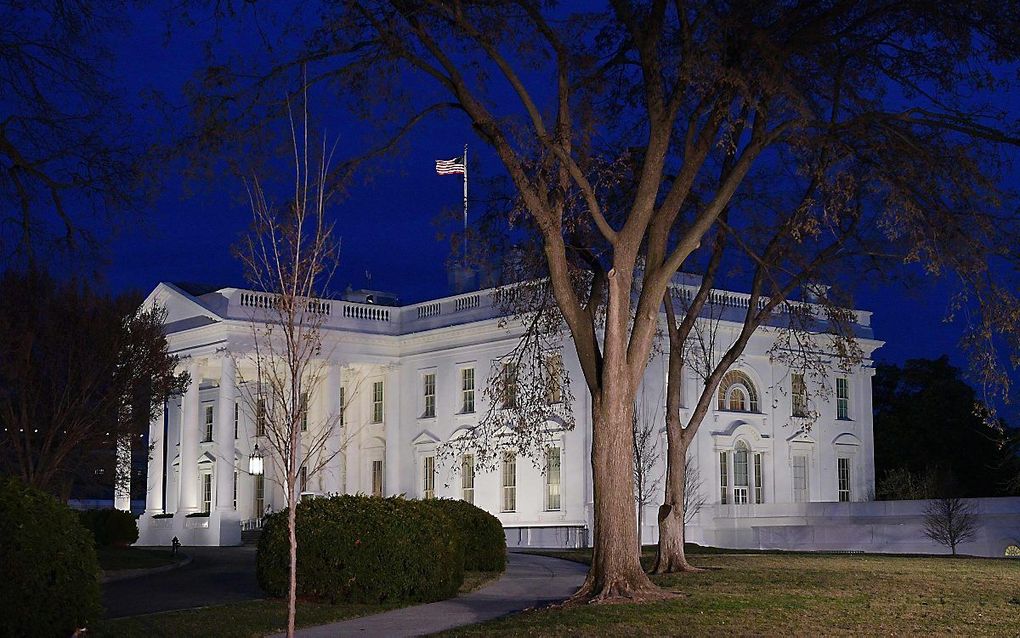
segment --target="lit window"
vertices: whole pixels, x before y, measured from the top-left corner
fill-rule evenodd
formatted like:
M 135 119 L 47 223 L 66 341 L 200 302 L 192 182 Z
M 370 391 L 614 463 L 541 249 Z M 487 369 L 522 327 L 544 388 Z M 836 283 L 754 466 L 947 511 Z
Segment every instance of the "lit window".
M 516 456 L 514 452 L 506 452 L 503 457 L 502 468 L 502 512 L 512 512 L 516 511 Z
M 754 487 L 755 503 L 760 504 L 764 502 L 763 477 L 763 472 L 762 455 L 756 452 L 753 456 L 754 482 Z
M 423 463 L 423 475 L 422 492 L 423 498 L 428 499 L 435 498 L 435 455 L 424 456 Z
M 798 417 L 807 417 L 807 388 L 804 375 L 799 373 L 793 373 L 791 379 L 792 415 Z
M 203 442 L 209 442 L 213 440 L 214 414 L 214 406 L 210 404 L 205 406 L 204 413 L 204 435 Z
M 561 459 L 560 448 L 555 446 L 547 448 L 546 455 L 545 481 L 546 485 L 546 510 L 551 511 L 559 511 L 561 508 Z
M 847 377 L 837 377 L 836 382 L 836 395 L 837 419 L 844 420 L 849 420 L 849 383 Z
M 203 473 L 201 476 L 202 486 L 201 484 L 202 504 L 201 512 L 208 513 L 211 511 L 212 501 L 212 473 Z
M 423 375 L 423 389 L 424 409 L 422 415 L 423 418 L 434 418 L 436 413 L 435 411 L 436 389 L 436 373 L 427 373 Z
M 719 385 L 717 406 L 719 410 L 742 412 L 759 412 L 758 394 L 755 387 L 747 375 L 736 370 L 725 373 Z
M 838 500 L 841 502 L 851 502 L 851 471 L 850 458 L 846 457 L 837 457 L 838 488 Z
M 475 372 L 474 368 L 465 368 L 461 370 L 462 392 L 462 400 L 461 413 L 473 413 L 475 410 Z
M 562 355 L 557 353 L 548 355 L 545 360 L 547 376 L 546 398 L 547 404 L 552 405 L 562 403 L 563 366 Z
M 737 444 L 737 448 L 733 454 L 733 471 L 734 475 L 733 488 L 733 497 L 734 504 L 746 504 L 748 500 L 749 477 L 748 470 L 748 450 L 744 444 L 741 442 Z
M 255 487 L 254 491 L 255 495 L 255 509 L 254 514 L 256 518 L 261 518 L 265 512 L 265 488 L 264 475 L 255 475 Z
M 305 433 L 308 429 L 308 394 L 304 392 L 300 396 L 299 408 L 300 422 L 300 430 Z
M 475 479 L 474 454 L 464 454 L 462 458 L 461 471 L 462 469 L 462 500 L 472 504 L 474 503 L 474 487 Z
M 382 381 L 377 381 L 373 383 L 372 406 L 372 423 L 382 423 L 384 416 L 383 406 L 384 398 L 384 386 Z
M 372 491 L 372 495 L 379 497 L 383 496 L 383 462 L 380 460 L 372 460 L 372 473 L 371 477 Z
M 720 452 L 720 503 L 724 505 L 728 503 L 728 452 Z
M 807 456 L 801 455 L 796 455 L 792 457 L 793 471 L 793 496 L 794 502 L 808 502 L 808 469 Z

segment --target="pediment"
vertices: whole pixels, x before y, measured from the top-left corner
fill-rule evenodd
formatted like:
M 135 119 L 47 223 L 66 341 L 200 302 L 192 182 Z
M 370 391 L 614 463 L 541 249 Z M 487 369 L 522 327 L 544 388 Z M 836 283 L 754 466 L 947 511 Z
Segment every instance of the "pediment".
M 428 430 L 424 430 L 416 436 L 412 441 L 412 445 L 416 446 L 427 445 L 436 445 L 440 443 L 440 439 Z
M 165 282 L 160 282 L 141 304 L 140 308 L 148 310 L 155 306 L 160 306 L 166 309 L 165 323 L 169 324 L 203 317 L 212 320 L 218 320 L 222 318 L 194 297 L 172 284 Z

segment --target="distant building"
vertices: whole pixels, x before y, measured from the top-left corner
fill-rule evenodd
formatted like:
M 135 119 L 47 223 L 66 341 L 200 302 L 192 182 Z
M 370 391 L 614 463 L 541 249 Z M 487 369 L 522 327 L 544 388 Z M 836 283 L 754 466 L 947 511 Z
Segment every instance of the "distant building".
M 307 404 L 311 415 L 323 414 L 345 403 L 343 436 L 346 446 L 324 470 L 303 479 L 302 492 L 347 493 L 465 498 L 502 520 L 510 545 L 572 546 L 586 544 L 592 525 L 590 402 L 571 343 L 561 343 L 562 366 L 578 389 L 572 409 L 578 426 L 570 431 L 552 429 L 544 459 L 507 458 L 496 470 L 485 473 L 473 470 L 472 458 L 437 458 L 437 447 L 475 425 L 488 408 L 483 390 L 496 362 L 516 344 L 518 332 L 501 324 L 491 289 L 398 307 L 396 297 L 376 291 L 349 291 L 344 300 L 322 300 L 324 352 L 331 352 L 331 374 Z M 818 392 L 804 376 L 770 362 L 771 333 L 761 328 L 726 377 L 691 450 L 707 503 L 688 528 L 690 541 L 733 546 L 745 542 L 755 525 L 787 511 L 803 512 L 805 503 L 873 500 L 874 478 L 870 355 L 882 344 L 873 338 L 869 312 L 856 311 L 856 329 L 866 362 L 848 374 L 831 370 L 827 392 Z M 140 521 L 141 544 L 167 544 L 174 535 L 187 545 L 238 544 L 242 525 L 255 526 L 264 512 L 284 507 L 284 495 L 268 461 L 265 476 L 249 475 L 249 457 L 259 440 L 256 417 L 240 398 L 235 364 L 244 366 L 244 352 L 250 342 L 252 309 L 265 302 L 265 294 L 227 287 L 195 296 L 172 284 L 160 283 L 145 301 L 166 306 L 170 351 L 182 356 L 181 366 L 190 372 L 194 383 L 185 395 L 169 402 L 164 415 L 151 425 L 146 510 Z M 665 357 L 659 354 L 649 363 L 640 395 L 650 414 L 662 415 Z M 724 330 L 746 310 L 748 294 L 718 291 L 713 295 Z M 692 370 L 685 370 L 683 393 L 685 420 L 696 400 L 701 382 Z M 655 540 L 657 498 L 645 515 L 644 542 Z M 680 289 L 697 285 L 689 277 L 676 279 Z M 808 425 L 807 412 L 817 413 Z

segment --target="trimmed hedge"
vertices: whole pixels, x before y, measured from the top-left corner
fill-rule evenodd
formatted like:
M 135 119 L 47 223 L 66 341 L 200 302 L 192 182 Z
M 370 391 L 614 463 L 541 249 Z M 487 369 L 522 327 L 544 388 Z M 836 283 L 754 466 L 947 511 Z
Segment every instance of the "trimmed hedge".
M 0 636 L 69 636 L 78 628 L 86 626 L 99 618 L 101 611 L 98 577 L 99 568 L 93 539 L 70 508 L 49 495 L 12 479 L 0 479 L 0 566 L 5 578 L 0 578 Z
M 454 521 L 461 533 L 464 550 L 464 571 L 503 571 L 506 566 L 506 539 L 502 524 L 495 516 L 476 506 L 462 500 L 440 499 L 430 499 L 422 502 L 441 511 Z
M 77 512 L 83 525 L 92 532 L 97 547 L 106 547 L 110 546 L 123 547 L 129 546 L 138 540 L 139 534 L 136 518 L 128 512 L 115 509 L 97 509 Z
M 397 497 L 385 498 L 344 495 L 302 501 L 296 511 L 298 550 L 297 573 L 298 594 L 335 602 L 424 602 L 444 599 L 456 595 L 463 581 L 464 552 L 460 534 L 453 521 L 427 504 Z M 270 595 L 283 596 L 287 593 L 289 566 L 287 509 L 266 517 L 258 544 L 256 566 L 259 585 Z

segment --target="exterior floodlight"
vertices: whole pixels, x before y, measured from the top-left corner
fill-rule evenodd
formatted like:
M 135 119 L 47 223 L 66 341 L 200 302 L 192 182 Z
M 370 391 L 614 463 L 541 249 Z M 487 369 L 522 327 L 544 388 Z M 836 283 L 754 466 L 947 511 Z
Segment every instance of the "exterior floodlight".
M 264 471 L 264 458 L 260 452 L 257 444 L 256 444 L 249 460 L 249 473 L 252 475 L 262 475 Z

